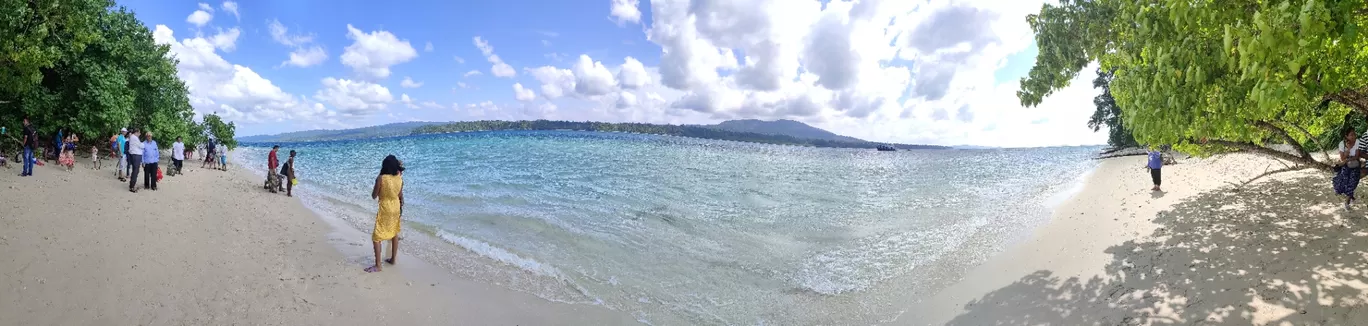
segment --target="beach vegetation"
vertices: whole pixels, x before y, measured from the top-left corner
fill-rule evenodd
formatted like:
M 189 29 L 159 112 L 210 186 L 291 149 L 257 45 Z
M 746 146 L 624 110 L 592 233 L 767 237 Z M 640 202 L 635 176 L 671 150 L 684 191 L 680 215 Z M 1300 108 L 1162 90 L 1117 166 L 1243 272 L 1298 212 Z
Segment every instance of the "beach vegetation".
M 607 132 L 624 132 L 663 135 L 772 144 L 838 148 L 864 148 L 873 149 L 885 144 L 865 141 L 850 141 L 826 139 L 804 138 L 784 135 L 731 131 L 708 126 L 635 123 L 583 122 L 571 121 L 535 120 L 518 121 L 485 120 L 481 121 L 467 121 L 417 127 L 411 134 L 423 134 L 484 131 L 517 130 L 565 130 Z M 949 147 L 928 145 L 888 144 L 898 149 L 944 149 Z
M 1349 111 L 1368 113 L 1368 41 L 1362 33 L 1368 22 L 1368 2 L 1343 0 L 1231 1 L 1200 1 L 1162 0 L 1141 2 L 1118 0 L 1063 0 L 1027 17 L 1040 50 L 1036 63 L 1020 83 L 1018 97 L 1024 106 L 1035 106 L 1052 93 L 1069 85 L 1082 69 L 1094 64 L 1112 73 L 1109 89 L 1121 114 L 1122 125 L 1130 129 L 1136 141 L 1143 144 L 1172 144 L 1178 150 L 1201 156 L 1232 150 L 1250 151 L 1294 162 L 1301 166 L 1329 169 L 1329 165 L 1314 159 L 1309 149 L 1321 148 L 1320 136 L 1340 130 Z M 1290 150 L 1274 149 L 1285 143 Z
M 1099 69 L 1093 83 L 1094 88 L 1101 89 L 1101 93 L 1094 98 L 1095 110 L 1087 123 L 1088 127 L 1097 132 L 1104 126 L 1108 128 L 1108 145 L 1114 149 L 1139 147 L 1130 131 L 1122 122 L 1122 113 L 1111 94 L 1109 84 L 1113 75 L 1110 71 Z
M 206 126 L 196 122 L 184 82 L 177 77 L 176 60 L 168 55 L 169 46 L 155 43 L 151 30 L 127 10 L 108 0 L 0 0 L 0 49 L 0 125 L 17 130 L 23 117 L 29 117 L 40 134 L 55 134 L 59 129 L 81 135 L 83 140 L 90 143 L 101 142 L 121 128 L 134 127 L 152 131 L 161 139 L 183 137 L 188 140 L 202 140 Z M 160 146 L 169 147 L 172 141 L 163 141 Z

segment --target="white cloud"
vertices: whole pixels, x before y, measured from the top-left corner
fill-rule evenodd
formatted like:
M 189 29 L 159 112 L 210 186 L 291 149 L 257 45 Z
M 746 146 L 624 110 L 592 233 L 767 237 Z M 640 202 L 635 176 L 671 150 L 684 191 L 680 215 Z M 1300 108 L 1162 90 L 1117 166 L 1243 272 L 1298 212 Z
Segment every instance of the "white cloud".
M 626 23 L 640 23 L 641 13 L 639 9 L 639 0 L 613 0 L 611 7 L 611 16 L 619 25 L 623 25 Z
M 480 37 L 478 36 L 473 38 L 473 42 L 486 58 L 488 62 L 492 64 L 491 70 L 491 74 L 498 77 L 505 77 L 510 78 L 516 76 L 516 71 L 509 65 L 502 61 L 500 57 L 494 53 L 493 47 Z
M 596 96 L 608 94 L 613 91 L 616 86 L 616 82 L 612 73 L 600 62 L 594 61 L 587 55 L 581 55 L 572 70 L 576 78 L 575 90 L 579 93 L 588 96 Z
M 226 1 L 221 4 L 221 8 L 225 11 L 230 13 L 240 20 L 240 17 L 238 3 L 234 1 Z
M 360 76 L 371 79 L 385 79 L 391 74 L 390 67 L 399 64 L 409 61 L 417 57 L 417 52 L 407 40 L 401 40 L 388 31 L 379 30 L 369 33 L 364 32 L 348 24 L 348 38 L 354 42 L 347 47 L 341 57 L 341 62 L 350 67 Z
M 458 56 L 454 56 L 453 59 L 459 64 L 463 64 L 465 63 L 465 59 L 462 59 L 464 58 Z
M 424 49 L 425 52 L 430 52 L 434 51 L 434 47 L 432 43 L 433 42 L 427 41 L 429 42 L 426 42 Z
M 221 30 L 216 34 L 211 37 L 210 42 L 217 48 L 227 52 L 231 52 L 235 50 L 236 46 L 236 42 L 240 34 L 239 28 L 235 27 L 227 30 Z
M 219 48 L 208 38 L 199 37 L 176 40 L 172 30 L 164 25 L 156 25 L 153 34 L 155 43 L 171 46 L 168 55 L 178 59 L 177 74 L 186 84 L 191 104 L 199 114 L 219 112 L 227 119 L 247 123 L 290 119 L 309 120 L 324 117 L 330 112 L 323 105 L 289 94 L 248 67 L 229 63 L 214 51 Z
M 444 107 L 434 101 L 425 101 L 421 103 L 420 102 L 420 106 L 424 108 L 433 109 L 439 109 Z
M 513 86 L 515 97 L 518 101 L 525 101 L 523 102 L 531 101 L 535 99 L 535 94 L 532 90 L 524 88 L 520 83 L 514 83 Z
M 199 9 L 207 12 L 212 13 L 215 9 L 210 5 L 206 3 L 198 3 Z
M 457 87 L 462 89 L 466 89 L 470 88 L 469 85 L 463 82 L 457 82 Z
M 299 46 L 310 43 L 312 42 L 314 37 L 312 34 L 306 35 L 290 35 L 287 27 L 286 27 L 277 20 L 274 19 L 268 22 L 269 31 L 274 41 L 280 44 L 288 46 Z
M 633 57 L 628 56 L 623 60 L 625 61 L 621 66 L 617 77 L 623 88 L 634 89 L 650 84 L 650 77 L 642 63 Z
M 538 81 L 542 83 L 541 90 L 544 96 L 550 99 L 558 98 L 565 95 L 567 90 L 574 91 L 576 82 L 574 73 L 570 70 L 557 68 L 552 66 L 543 66 L 538 68 L 528 69 L 528 72 L 534 76 Z
M 463 77 L 469 77 L 482 75 L 482 73 L 480 71 L 476 70 L 470 70 L 463 75 Z
M 326 60 L 328 56 L 325 50 L 319 46 L 314 46 L 306 48 L 301 47 L 291 52 L 288 60 L 282 63 L 282 65 L 286 65 L 300 67 L 307 67 L 319 64 Z
M 414 104 L 412 99 L 410 98 L 408 94 L 402 94 L 401 97 L 400 102 L 404 104 L 408 107 L 412 109 L 416 109 L 419 107 L 418 106 Z
M 365 81 L 356 81 L 329 77 L 321 79 L 322 87 L 315 93 L 314 98 L 322 102 L 328 103 L 342 114 L 350 116 L 366 116 L 385 109 L 388 104 L 394 101 L 390 91 L 383 86 Z
M 424 84 L 421 82 L 414 82 L 411 78 L 406 76 L 401 82 L 401 87 L 406 88 L 417 88 L 422 86 Z
M 198 27 L 202 27 L 208 23 L 213 18 L 212 14 L 206 11 L 202 10 L 196 10 L 186 18 L 186 21 Z

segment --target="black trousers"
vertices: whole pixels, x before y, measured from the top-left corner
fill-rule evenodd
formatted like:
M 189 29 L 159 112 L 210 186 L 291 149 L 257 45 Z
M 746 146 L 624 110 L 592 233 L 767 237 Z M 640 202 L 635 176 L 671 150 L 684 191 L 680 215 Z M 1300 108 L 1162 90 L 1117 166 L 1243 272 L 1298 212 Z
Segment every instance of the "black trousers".
M 179 172 L 182 171 L 183 165 L 183 160 L 179 160 L 173 159 L 173 163 L 174 167 L 178 173 Z
M 1150 169 L 1150 171 L 1153 183 L 1156 187 L 1161 185 L 1161 169 Z
M 136 167 L 141 166 L 142 156 L 143 155 L 131 154 L 128 157 L 130 170 L 129 177 L 130 182 L 129 187 L 130 191 L 131 190 L 135 189 L 138 179 L 139 169 Z
M 158 163 L 148 163 L 144 165 L 144 189 L 156 189 L 157 176 L 156 173 L 158 169 Z

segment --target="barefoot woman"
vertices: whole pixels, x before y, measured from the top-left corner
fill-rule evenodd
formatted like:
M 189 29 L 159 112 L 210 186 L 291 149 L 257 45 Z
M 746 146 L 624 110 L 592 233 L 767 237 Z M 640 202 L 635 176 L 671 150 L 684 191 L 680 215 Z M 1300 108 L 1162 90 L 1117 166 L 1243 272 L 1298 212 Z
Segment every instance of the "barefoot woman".
M 397 234 L 400 229 L 400 219 L 402 214 L 403 198 L 403 181 L 400 175 L 403 170 L 397 158 L 393 155 L 389 155 L 382 161 L 382 168 L 373 186 L 372 199 L 379 199 L 379 208 L 376 219 L 376 223 L 372 237 L 375 260 L 375 265 L 366 269 L 367 272 L 381 272 L 381 262 L 382 242 L 388 239 L 391 243 L 390 258 L 384 261 L 394 265 L 397 255 L 398 241 Z

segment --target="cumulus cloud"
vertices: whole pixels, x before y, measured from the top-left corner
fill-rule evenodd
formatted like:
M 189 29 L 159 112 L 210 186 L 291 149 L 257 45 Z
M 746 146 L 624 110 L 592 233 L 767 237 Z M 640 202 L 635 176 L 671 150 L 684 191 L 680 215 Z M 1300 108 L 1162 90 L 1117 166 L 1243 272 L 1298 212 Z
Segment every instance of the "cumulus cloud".
M 315 93 L 314 98 L 322 102 L 329 104 L 341 114 L 349 116 L 366 116 L 385 109 L 389 103 L 394 101 L 393 97 L 388 89 L 380 85 L 364 81 L 357 81 L 328 77 L 321 80 L 322 87 Z
M 640 23 L 641 13 L 639 9 L 639 0 L 612 0 L 611 11 L 611 17 L 620 25 L 624 25 L 627 23 Z
M 486 58 L 488 62 L 492 64 L 491 70 L 491 74 L 498 77 L 502 77 L 511 78 L 516 76 L 516 70 L 513 69 L 511 65 L 506 64 L 499 56 L 494 53 L 494 48 L 479 36 L 473 37 L 473 42 Z
M 290 119 L 308 120 L 325 117 L 331 112 L 319 103 L 311 103 L 305 99 L 288 93 L 247 67 L 230 63 L 215 52 L 218 48 L 210 38 L 197 37 L 177 40 L 172 30 L 164 25 L 156 25 L 153 34 L 155 43 L 171 46 L 168 55 L 177 59 L 177 74 L 186 84 L 191 104 L 199 114 L 219 112 L 227 119 L 246 123 Z
M 210 41 L 215 47 L 226 52 L 232 52 L 236 47 L 236 42 L 240 34 L 240 30 L 236 27 L 226 30 L 221 30 L 216 34 L 211 37 Z
M 390 67 L 409 61 L 419 56 L 408 40 L 401 40 L 388 31 L 379 30 L 368 33 L 347 24 L 348 35 L 346 36 L 354 42 L 345 49 L 341 57 L 341 63 L 353 69 L 360 77 L 376 80 L 387 78 L 391 74 Z
M 618 78 L 623 88 L 632 89 L 636 89 L 646 85 L 650 84 L 650 77 L 642 63 L 633 57 L 628 56 L 623 60 L 626 61 L 622 64 L 618 73 Z
M 574 91 L 576 84 L 576 79 L 575 75 L 571 70 L 558 68 L 551 66 L 544 66 L 527 70 L 542 84 L 541 89 L 543 96 L 552 99 L 558 98 L 565 95 L 567 90 Z
M 289 58 L 281 64 L 298 67 L 307 67 L 319 64 L 326 60 L 328 56 L 325 50 L 319 46 L 314 46 L 310 47 L 300 47 L 289 53 Z
M 268 24 L 269 33 L 274 41 L 280 44 L 288 46 L 298 46 L 313 42 L 314 35 L 290 35 L 287 27 L 282 24 L 277 20 L 273 19 Z
M 187 22 L 192 24 L 198 27 L 202 27 L 208 23 L 213 17 L 211 13 L 207 11 L 203 10 L 196 10 L 189 15 L 186 19 Z
M 226 1 L 221 4 L 221 8 L 225 11 L 231 13 L 236 19 L 240 20 L 240 17 L 238 3 L 234 1 Z
M 594 61 L 587 55 L 581 55 L 572 69 L 575 76 L 575 91 L 583 95 L 590 96 L 604 95 L 613 91 L 616 85 L 616 82 L 612 73 L 600 62 Z
M 406 76 L 401 82 L 401 87 L 406 88 L 417 88 L 422 86 L 424 84 L 421 82 L 417 82 L 413 81 L 410 77 Z
M 527 89 L 523 87 L 520 83 L 513 84 L 513 89 L 515 94 L 515 98 L 519 101 L 527 102 L 535 99 L 535 93 L 531 89 Z

